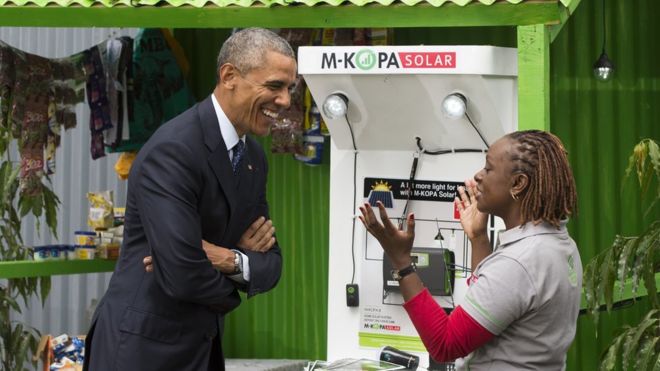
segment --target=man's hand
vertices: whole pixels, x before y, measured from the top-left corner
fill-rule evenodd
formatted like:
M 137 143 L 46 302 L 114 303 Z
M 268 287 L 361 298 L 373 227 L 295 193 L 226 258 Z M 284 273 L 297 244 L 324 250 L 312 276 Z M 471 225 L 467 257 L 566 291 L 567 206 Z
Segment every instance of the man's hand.
M 243 249 L 258 252 L 265 252 L 271 249 L 274 245 L 276 240 L 274 236 L 275 230 L 271 220 L 266 220 L 264 216 L 260 217 L 246 230 L 237 244 L 237 246 Z
M 235 253 L 229 249 L 215 245 L 203 240 L 202 242 L 202 246 L 208 258 L 216 269 L 225 274 L 230 274 L 234 272 L 234 263 Z M 153 260 L 151 256 L 146 256 L 143 260 L 144 267 L 146 272 L 153 272 Z
M 211 262 L 213 266 L 221 272 L 226 274 L 230 274 L 234 272 L 234 264 L 235 252 L 223 247 L 215 245 L 203 240 L 202 242 L 202 246 L 208 258 Z
M 153 272 L 153 264 L 152 257 L 150 256 L 148 256 L 143 259 L 143 261 L 144 267 L 146 272 Z

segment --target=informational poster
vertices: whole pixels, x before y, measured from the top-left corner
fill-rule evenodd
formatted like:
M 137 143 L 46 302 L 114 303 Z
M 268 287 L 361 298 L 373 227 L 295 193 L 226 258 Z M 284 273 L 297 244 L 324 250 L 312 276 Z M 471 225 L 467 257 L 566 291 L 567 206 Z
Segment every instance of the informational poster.
M 443 181 L 371 178 L 364 178 L 363 200 L 376 208 L 376 202 L 380 201 L 385 205 L 389 216 L 393 223 L 405 222 L 406 213 L 414 212 L 416 216 L 416 231 L 412 254 L 417 266 L 417 271 L 436 301 L 449 312 L 455 306 L 454 297 L 462 297 L 466 289 L 465 279 L 467 275 L 465 268 L 468 264 L 468 240 L 465 236 L 460 224 L 460 216 L 454 206 L 454 199 L 457 195 L 458 188 L 463 183 Z M 404 301 L 396 281 L 391 276 L 392 267 L 377 240 L 361 228 L 363 232 L 364 254 L 360 259 L 362 278 L 359 333 L 361 347 L 376 348 L 386 345 L 413 351 L 425 351 L 423 346 L 403 306 Z

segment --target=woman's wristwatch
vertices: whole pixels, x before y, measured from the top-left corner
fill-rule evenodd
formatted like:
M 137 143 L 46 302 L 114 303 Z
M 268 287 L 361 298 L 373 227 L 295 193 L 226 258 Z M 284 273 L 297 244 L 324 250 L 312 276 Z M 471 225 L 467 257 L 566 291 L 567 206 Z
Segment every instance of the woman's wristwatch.
M 412 263 L 408 266 L 402 269 L 396 270 L 391 270 L 392 278 L 396 281 L 400 281 L 406 276 L 416 271 L 416 266 L 414 262 L 410 262 Z

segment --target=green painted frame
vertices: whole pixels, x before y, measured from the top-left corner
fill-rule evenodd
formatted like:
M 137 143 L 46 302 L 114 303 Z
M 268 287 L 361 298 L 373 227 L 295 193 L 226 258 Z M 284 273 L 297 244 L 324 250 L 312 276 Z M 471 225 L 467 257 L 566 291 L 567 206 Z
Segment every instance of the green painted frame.
M 549 88 L 549 45 L 582 0 L 571 0 L 566 7 L 561 0 L 544 0 L 517 3 L 499 2 L 489 5 L 476 2 L 461 6 L 451 3 L 436 7 L 424 2 L 413 6 L 398 3 L 388 6 L 369 4 L 361 6 L 349 4 L 335 6 L 327 5 L 310 6 L 301 4 L 241 7 L 233 5 L 224 7 L 216 6 L 193 7 L 189 6 L 151 6 L 145 5 L 108 7 L 99 5 L 86 7 L 73 5 L 68 7 L 53 5 L 44 6 L 28 5 L 5 5 L 0 7 L 0 26 L 43 27 L 157 27 L 180 28 L 223 28 L 256 26 L 275 28 L 282 27 L 298 28 L 313 27 L 453 27 L 476 26 L 517 26 L 518 54 L 518 115 L 519 129 L 549 129 L 550 121 Z M 0 278 L 101 272 L 114 270 L 114 262 L 101 261 L 83 262 L 34 262 L 19 261 L 15 262 L 0 262 Z
M 335 6 L 327 5 L 308 6 L 300 4 L 285 6 L 276 5 L 269 7 L 258 5 L 243 7 L 233 5 L 224 7 L 208 6 L 198 8 L 187 6 L 176 7 L 170 6 L 117 6 L 113 7 L 97 6 L 86 7 L 74 6 L 6 6 L 0 7 L 0 26 L 40 27 L 157 27 L 180 28 L 225 28 L 255 26 L 275 28 L 284 27 L 295 28 L 318 27 L 340 28 L 347 27 L 453 27 L 476 26 L 510 26 L 560 23 L 566 10 L 559 2 L 524 2 L 519 4 L 499 3 L 488 5 L 477 3 L 461 6 L 451 4 L 435 7 L 427 3 L 410 6 L 398 3 L 390 6 L 371 4 L 362 6 L 344 5 Z

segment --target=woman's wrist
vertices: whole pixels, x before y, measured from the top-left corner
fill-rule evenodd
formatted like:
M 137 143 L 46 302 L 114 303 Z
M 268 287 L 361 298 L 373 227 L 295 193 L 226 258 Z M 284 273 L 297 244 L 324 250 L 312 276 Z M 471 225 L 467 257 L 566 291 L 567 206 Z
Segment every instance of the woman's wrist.
M 392 262 L 393 269 L 400 270 L 409 266 L 412 264 L 412 258 L 409 254 L 408 256 L 403 256 L 396 259 L 394 259 L 390 258 L 391 264 Z
M 473 237 L 468 237 L 470 240 L 473 249 L 483 248 L 484 247 L 488 247 L 489 250 L 490 248 L 490 242 L 486 233 L 482 233 L 484 234 L 479 234 Z

